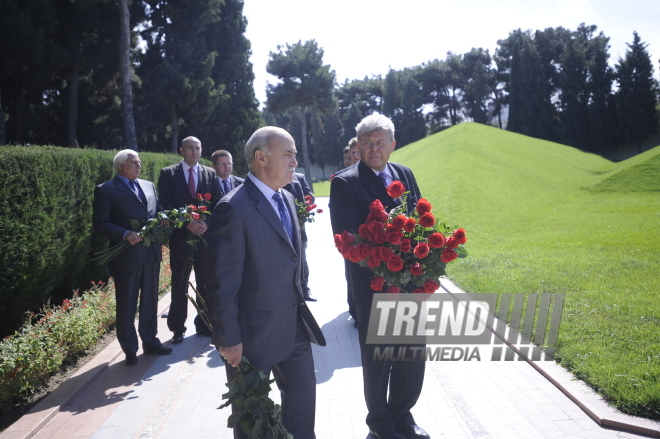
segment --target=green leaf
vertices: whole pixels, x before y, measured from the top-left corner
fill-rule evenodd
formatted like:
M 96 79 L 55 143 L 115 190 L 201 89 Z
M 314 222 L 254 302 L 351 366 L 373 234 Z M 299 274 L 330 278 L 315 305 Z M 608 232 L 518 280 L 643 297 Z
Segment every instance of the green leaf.
M 455 250 L 459 258 L 464 258 L 468 256 L 468 254 L 467 250 L 463 245 L 459 245 Z
M 134 219 L 131 219 L 129 223 L 132 231 L 140 231 L 142 227 L 142 223 L 138 220 Z

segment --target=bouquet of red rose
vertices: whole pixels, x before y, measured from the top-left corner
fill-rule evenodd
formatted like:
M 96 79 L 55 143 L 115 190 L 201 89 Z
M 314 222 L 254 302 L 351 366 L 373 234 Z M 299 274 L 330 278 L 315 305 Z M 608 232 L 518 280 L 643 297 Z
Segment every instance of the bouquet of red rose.
M 301 203 L 295 200 L 297 216 L 299 224 L 301 229 L 304 229 L 306 223 L 311 223 L 315 221 L 314 217 L 316 213 L 321 213 L 324 211 L 321 209 L 317 209 L 317 205 L 313 203 L 313 198 L 310 194 L 304 197 L 304 203 Z
M 445 274 L 446 265 L 458 258 L 467 257 L 467 251 L 464 246 L 467 240 L 464 228 L 450 227 L 438 220 L 432 212 L 431 203 L 425 199 L 419 199 L 412 214 L 406 214 L 407 196 L 404 185 L 399 181 L 395 181 L 386 188 L 391 197 L 400 201 L 399 205 L 388 213 L 380 200 L 374 200 L 370 206 L 370 212 L 365 223 L 360 225 L 357 235 L 347 231 L 335 235 L 335 245 L 344 258 L 369 268 L 375 273 L 371 285 L 372 289 L 378 292 L 382 291 L 385 284 L 389 285 L 388 293 L 398 293 L 411 282 L 415 287 L 414 293 L 434 293 L 439 287 L 438 279 Z

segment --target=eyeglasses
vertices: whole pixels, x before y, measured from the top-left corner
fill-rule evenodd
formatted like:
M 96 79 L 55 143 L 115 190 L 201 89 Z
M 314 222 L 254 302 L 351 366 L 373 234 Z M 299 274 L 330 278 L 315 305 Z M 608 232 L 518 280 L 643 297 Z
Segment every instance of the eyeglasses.
M 229 167 L 233 166 L 233 163 L 215 163 L 212 165 L 217 166 L 225 166 Z
M 365 141 L 359 140 L 361 141 L 358 141 L 359 146 L 364 149 L 373 149 L 375 148 L 380 149 L 384 149 L 389 146 L 392 142 L 393 141 L 388 141 L 380 140 L 376 142 L 369 141 Z

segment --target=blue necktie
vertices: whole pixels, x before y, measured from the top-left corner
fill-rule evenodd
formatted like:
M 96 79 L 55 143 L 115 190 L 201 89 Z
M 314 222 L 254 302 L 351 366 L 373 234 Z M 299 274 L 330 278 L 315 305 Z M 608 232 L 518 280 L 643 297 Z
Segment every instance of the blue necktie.
M 225 195 L 230 192 L 229 181 L 227 180 L 223 180 L 224 195 Z
M 272 197 L 277 203 L 280 217 L 285 230 L 290 240 L 293 244 L 293 233 L 290 215 L 289 215 L 288 211 L 285 206 L 281 195 L 277 191 Z
M 387 181 L 387 176 L 386 172 L 382 171 L 378 174 L 379 179 L 385 188 L 389 187 L 388 186 Z

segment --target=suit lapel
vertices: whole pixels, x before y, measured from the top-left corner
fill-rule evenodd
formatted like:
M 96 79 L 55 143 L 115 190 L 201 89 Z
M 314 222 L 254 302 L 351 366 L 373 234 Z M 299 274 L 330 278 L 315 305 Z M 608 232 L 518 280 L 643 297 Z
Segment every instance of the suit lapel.
M 183 167 L 182 163 L 179 163 L 176 168 L 175 171 L 174 179 L 180 184 L 183 191 L 187 196 L 190 201 L 185 204 L 190 204 L 193 200 L 188 187 L 187 177 L 184 173 Z
M 266 221 L 281 238 L 285 240 L 296 254 L 298 253 L 291 242 L 283 226 L 278 214 L 274 211 L 273 207 L 256 185 L 248 178 L 247 178 L 244 184 L 252 200 L 256 202 L 256 208 Z M 292 224 L 295 232 L 295 225 Z
M 120 191 L 130 196 L 135 200 L 140 203 L 140 205 L 144 206 L 144 205 L 137 195 L 130 189 L 128 187 L 117 175 L 114 179 L 114 183 L 119 191 Z M 139 185 L 139 181 L 138 179 L 138 183 Z

